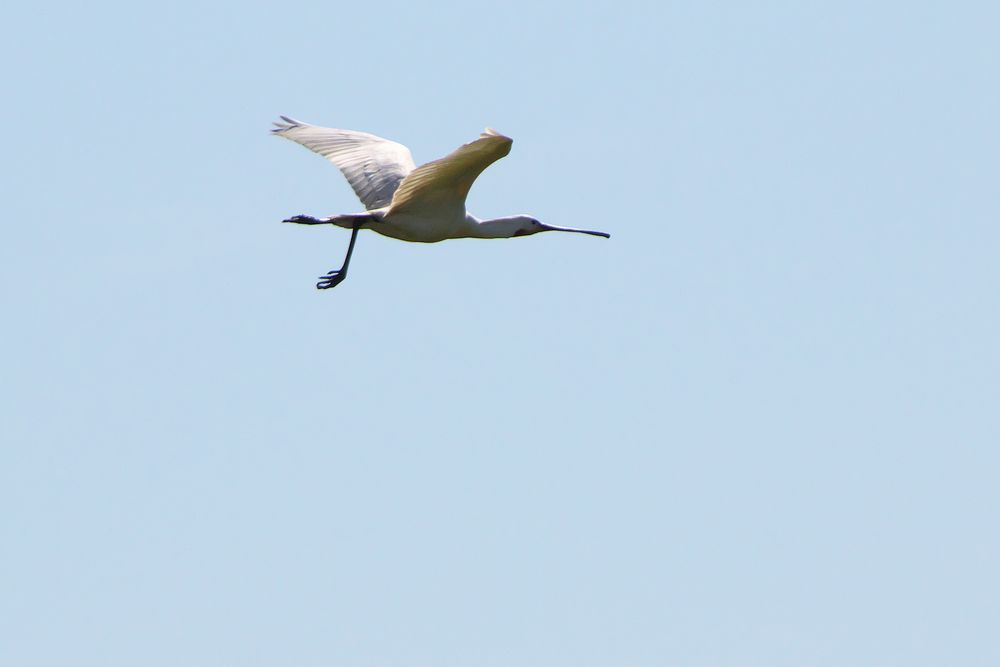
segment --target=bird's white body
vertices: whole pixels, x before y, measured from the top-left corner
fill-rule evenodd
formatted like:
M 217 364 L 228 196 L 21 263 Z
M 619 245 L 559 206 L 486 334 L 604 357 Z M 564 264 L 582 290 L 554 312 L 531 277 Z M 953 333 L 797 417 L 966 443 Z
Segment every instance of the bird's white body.
M 273 132 L 298 143 L 328 159 L 340 169 L 366 208 L 366 212 L 320 218 L 296 216 L 285 221 L 303 224 L 330 224 L 354 230 L 343 268 L 333 272 L 317 286 L 323 289 L 339 284 L 346 272 L 358 230 L 364 228 L 392 238 L 413 242 L 430 243 L 459 238 L 507 238 L 547 231 L 566 231 L 609 237 L 607 233 L 545 225 L 532 217 L 523 215 L 481 221 L 467 212 L 465 201 L 472 184 L 484 169 L 510 152 L 512 139 L 488 128 L 475 140 L 460 147 L 447 156 L 417 167 L 405 146 L 367 133 L 314 126 L 282 116 Z
M 434 243 L 449 239 L 470 238 L 506 238 L 515 235 L 507 232 L 510 226 L 520 225 L 527 216 L 519 216 L 491 220 L 487 224 L 466 212 L 459 214 L 448 210 L 437 212 L 431 210 L 420 212 L 405 212 L 393 214 L 387 208 L 368 212 L 375 220 L 365 224 L 366 228 L 388 237 L 409 242 L 426 243 Z M 334 216 L 328 219 L 331 223 L 351 230 L 353 216 Z
M 454 211 L 446 211 L 436 212 L 432 210 L 418 213 L 402 213 L 393 215 L 387 210 L 381 221 L 370 225 L 369 229 L 388 237 L 411 242 L 432 243 L 444 240 L 471 236 L 476 224 L 468 214 L 456 215 Z

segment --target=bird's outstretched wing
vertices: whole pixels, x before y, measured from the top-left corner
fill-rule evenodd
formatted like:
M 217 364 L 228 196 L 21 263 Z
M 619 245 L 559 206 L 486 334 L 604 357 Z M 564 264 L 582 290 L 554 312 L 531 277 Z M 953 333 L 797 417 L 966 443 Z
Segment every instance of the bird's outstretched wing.
M 323 156 L 340 169 L 368 211 L 389 205 L 395 192 L 405 177 L 416 168 L 408 147 L 367 133 L 315 126 L 283 116 L 281 122 L 275 122 L 274 134 L 290 139 Z
M 510 153 L 512 139 L 488 128 L 477 139 L 460 147 L 445 157 L 420 166 L 407 175 L 393 196 L 390 211 L 392 213 L 460 208 L 464 215 L 465 200 L 474 181 L 489 165 Z

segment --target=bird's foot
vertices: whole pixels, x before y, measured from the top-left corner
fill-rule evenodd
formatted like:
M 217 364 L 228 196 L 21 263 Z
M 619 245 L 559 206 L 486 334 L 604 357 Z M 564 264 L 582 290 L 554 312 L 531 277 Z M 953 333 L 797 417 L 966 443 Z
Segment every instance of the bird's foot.
M 285 223 L 308 224 L 310 225 L 325 224 L 326 220 L 319 219 L 308 215 L 297 215 L 284 220 L 282 221 Z
M 346 271 L 339 269 L 337 270 L 332 270 L 324 276 L 320 277 L 320 281 L 316 285 L 317 289 L 321 289 L 321 290 L 333 288 L 342 282 L 346 277 Z

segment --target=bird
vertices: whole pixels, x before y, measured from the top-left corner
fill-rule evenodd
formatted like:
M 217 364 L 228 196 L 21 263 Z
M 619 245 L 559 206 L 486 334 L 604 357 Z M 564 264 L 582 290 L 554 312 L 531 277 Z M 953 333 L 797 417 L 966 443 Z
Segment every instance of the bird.
M 281 115 L 271 133 L 295 142 L 322 156 L 339 168 L 364 206 L 365 212 L 319 217 L 297 214 L 282 222 L 307 225 L 330 225 L 353 230 L 342 266 L 320 277 L 316 287 L 321 290 L 333 288 L 346 278 L 359 230 L 368 229 L 389 237 L 410 242 L 431 243 L 460 238 L 510 238 L 551 231 L 570 232 L 610 238 L 605 232 L 546 225 L 528 214 L 481 220 L 466 211 L 466 198 L 474 181 L 486 168 L 510 152 L 514 140 L 488 127 L 477 139 L 461 146 L 448 155 L 417 167 L 408 148 L 401 144 L 364 132 L 316 126 Z

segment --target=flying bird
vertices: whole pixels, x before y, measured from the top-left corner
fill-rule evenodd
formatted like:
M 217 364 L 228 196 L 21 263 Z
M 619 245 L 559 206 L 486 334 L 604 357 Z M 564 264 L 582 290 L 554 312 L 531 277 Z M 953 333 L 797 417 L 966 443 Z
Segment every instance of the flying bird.
M 339 168 L 365 207 L 366 212 L 318 218 L 306 215 L 296 215 L 282 222 L 311 225 L 328 224 L 353 230 L 343 265 L 321 277 L 317 289 L 331 289 L 345 280 L 359 229 L 366 228 L 392 238 L 413 242 L 432 243 L 454 238 L 507 238 L 549 231 L 575 232 L 610 238 L 609 233 L 547 225 L 530 216 L 523 215 L 481 220 L 467 212 L 465 201 L 475 179 L 490 165 L 510 153 L 512 139 L 488 128 L 475 140 L 460 147 L 445 157 L 416 167 L 408 147 L 368 133 L 316 126 L 282 116 L 271 132 L 300 144 L 324 157 Z

